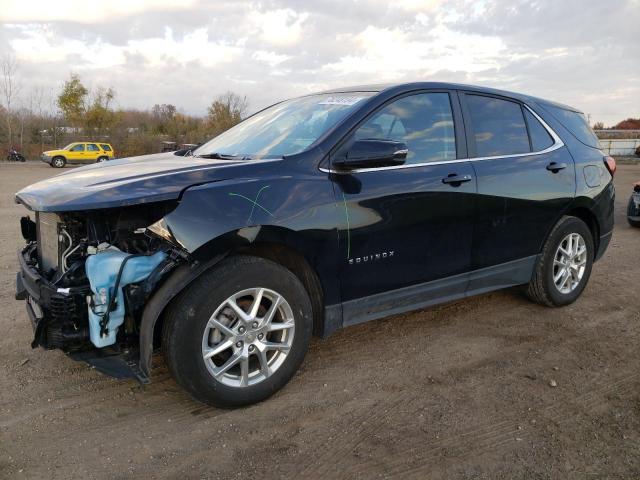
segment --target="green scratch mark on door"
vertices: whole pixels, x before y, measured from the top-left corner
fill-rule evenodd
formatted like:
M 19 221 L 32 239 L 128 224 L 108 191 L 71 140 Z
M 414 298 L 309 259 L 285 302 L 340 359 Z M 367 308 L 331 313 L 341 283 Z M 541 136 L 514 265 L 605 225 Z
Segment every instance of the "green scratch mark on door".
M 345 215 L 347 227 L 347 261 L 348 261 L 350 257 L 351 241 L 350 226 L 348 208 L 345 195 L 344 192 L 342 193 L 345 212 Z

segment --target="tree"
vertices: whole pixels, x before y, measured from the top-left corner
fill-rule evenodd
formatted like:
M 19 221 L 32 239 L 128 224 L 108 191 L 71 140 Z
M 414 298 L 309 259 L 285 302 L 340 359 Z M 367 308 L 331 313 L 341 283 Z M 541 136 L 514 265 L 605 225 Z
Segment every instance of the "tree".
M 603 122 L 597 122 L 593 125 L 593 129 L 596 130 L 603 130 L 605 128 Z
M 627 119 L 622 121 L 613 127 L 614 129 L 627 130 L 633 130 L 640 129 L 640 119 L 629 118 Z
M 116 121 L 116 114 L 111 108 L 111 103 L 115 96 L 115 92 L 110 88 L 106 89 L 100 87 L 95 94 L 92 102 L 85 112 L 84 122 L 88 130 L 92 132 L 102 133 L 112 127 Z
M 82 84 L 78 75 L 72 74 L 69 80 L 65 81 L 64 85 L 61 92 L 58 96 L 57 103 L 65 118 L 73 127 L 80 127 L 86 107 L 85 104 L 88 93 L 87 88 Z
M 176 116 L 177 110 L 176 106 L 169 104 L 155 104 L 152 108 L 152 114 L 154 121 L 153 130 L 158 133 L 163 134 L 168 134 L 169 124 L 173 122 Z
M 0 68 L 2 76 L 0 87 L 4 103 L 4 108 L 6 112 L 6 121 L 8 137 L 8 141 L 10 148 L 13 144 L 13 130 L 12 128 L 13 102 L 19 91 L 19 87 L 16 83 L 15 79 L 15 75 L 17 68 L 17 63 L 13 55 L 7 54 L 3 58 L 0 64 Z
M 208 125 L 214 134 L 218 134 L 226 130 L 240 122 L 245 114 L 248 107 L 246 96 L 242 97 L 232 92 L 228 92 L 216 98 L 208 108 Z

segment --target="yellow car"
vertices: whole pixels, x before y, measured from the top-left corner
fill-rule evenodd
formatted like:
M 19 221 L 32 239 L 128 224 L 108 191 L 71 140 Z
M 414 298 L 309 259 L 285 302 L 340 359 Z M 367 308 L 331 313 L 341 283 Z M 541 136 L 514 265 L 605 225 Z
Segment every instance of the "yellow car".
M 101 162 L 109 160 L 114 158 L 114 150 L 110 144 L 98 142 L 75 142 L 68 145 L 62 149 L 42 152 L 41 160 L 53 167 L 60 168 L 64 167 L 68 163 L 78 163 Z

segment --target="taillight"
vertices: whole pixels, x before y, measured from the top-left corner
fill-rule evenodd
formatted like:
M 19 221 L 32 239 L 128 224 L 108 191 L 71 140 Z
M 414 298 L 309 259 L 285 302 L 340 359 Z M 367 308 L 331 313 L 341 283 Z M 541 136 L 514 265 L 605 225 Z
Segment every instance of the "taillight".
M 607 169 L 611 175 L 613 177 L 616 171 L 616 163 L 614 158 L 610 156 L 605 156 L 603 159 L 605 165 Z

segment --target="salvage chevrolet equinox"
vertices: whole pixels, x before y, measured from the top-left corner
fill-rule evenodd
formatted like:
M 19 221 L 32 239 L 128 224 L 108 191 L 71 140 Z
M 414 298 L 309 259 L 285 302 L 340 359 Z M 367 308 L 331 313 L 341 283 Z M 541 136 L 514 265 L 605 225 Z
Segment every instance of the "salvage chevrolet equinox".
M 525 95 L 469 86 L 440 83 L 413 83 L 400 85 L 346 88 L 287 100 L 260 111 L 184 156 L 168 153 L 119 160 L 78 168 L 32 185 L 16 193 L 16 200 L 35 214 L 21 218 L 21 229 L 27 245 L 20 251 L 16 298 L 24 300 L 34 331 L 33 347 L 57 348 L 107 374 L 149 382 L 153 350 L 160 349 L 174 378 L 196 399 L 216 406 L 237 406 L 262 401 L 284 386 L 300 366 L 313 334 L 324 338 L 339 328 L 511 286 L 523 285 L 531 300 L 553 308 L 575 302 L 587 285 L 593 264 L 605 251 L 612 235 L 615 161 L 603 154 L 583 114 L 574 108 Z

